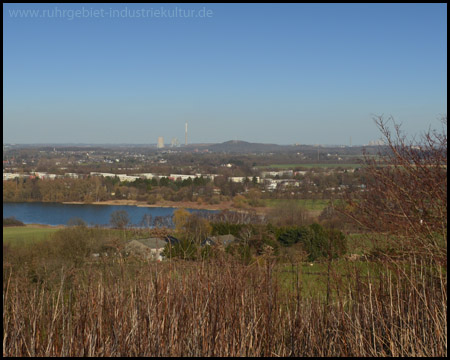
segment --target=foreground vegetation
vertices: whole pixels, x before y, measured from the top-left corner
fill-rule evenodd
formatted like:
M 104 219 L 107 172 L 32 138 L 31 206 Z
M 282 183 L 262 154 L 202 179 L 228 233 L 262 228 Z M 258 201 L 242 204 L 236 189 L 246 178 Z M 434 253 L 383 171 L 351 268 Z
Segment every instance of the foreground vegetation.
M 351 264 L 336 270 L 333 265 L 323 279 L 322 296 L 302 296 L 302 290 L 308 278 L 295 265 L 288 280 L 283 274 L 289 266 L 278 266 L 270 254 L 249 266 L 225 256 L 201 262 L 175 261 L 160 263 L 144 262 L 132 258 L 112 257 L 94 261 L 78 262 L 66 253 L 59 265 L 41 263 L 40 273 L 33 272 L 35 264 L 26 262 L 19 266 L 9 258 L 4 265 L 3 278 L 4 310 L 3 319 L 4 337 L 3 356 L 407 356 L 446 356 L 446 274 L 443 269 L 435 270 L 431 263 L 419 262 L 408 269 L 387 263 L 384 271 L 371 273 Z

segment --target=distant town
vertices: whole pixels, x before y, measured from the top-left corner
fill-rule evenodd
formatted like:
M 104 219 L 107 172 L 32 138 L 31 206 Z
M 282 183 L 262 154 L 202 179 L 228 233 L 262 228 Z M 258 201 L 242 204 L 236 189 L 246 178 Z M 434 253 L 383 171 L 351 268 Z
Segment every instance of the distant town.
M 382 150 L 383 146 L 332 146 L 260 144 L 234 140 L 216 144 L 195 144 L 180 146 L 176 140 L 166 147 L 161 138 L 157 145 L 136 146 L 118 145 L 3 145 L 3 159 L 4 201 L 62 201 L 96 202 L 115 200 L 129 200 L 155 204 L 163 202 L 194 202 L 211 206 L 226 202 L 236 207 L 260 207 L 275 199 L 316 199 L 327 200 L 345 191 L 362 191 L 362 185 L 359 172 L 364 156 L 374 156 Z M 49 188 L 46 183 L 53 183 Z M 65 187 L 72 189 L 65 191 Z

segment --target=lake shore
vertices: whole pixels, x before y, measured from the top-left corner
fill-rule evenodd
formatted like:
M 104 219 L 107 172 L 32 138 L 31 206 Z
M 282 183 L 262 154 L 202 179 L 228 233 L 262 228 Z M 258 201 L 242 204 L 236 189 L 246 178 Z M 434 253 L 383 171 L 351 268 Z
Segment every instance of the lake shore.
M 88 205 L 125 205 L 143 207 L 147 207 L 180 208 L 202 210 L 215 210 L 217 211 L 228 210 L 236 212 L 254 212 L 260 215 L 267 215 L 271 208 L 270 206 L 263 207 L 239 208 L 235 208 L 232 201 L 222 202 L 218 204 L 209 204 L 193 202 L 180 202 L 164 201 L 153 204 L 147 204 L 146 202 L 134 200 L 109 200 L 107 201 L 93 202 Z M 317 218 L 321 214 L 321 210 L 313 210 L 309 209 L 308 212 L 313 218 Z M 88 203 L 80 202 L 64 202 L 61 204 L 80 204 L 85 205 Z
M 81 202 L 62 202 L 62 204 L 101 205 L 123 205 L 143 207 L 151 207 L 158 208 L 156 207 L 177 208 L 186 208 L 200 210 L 217 210 L 248 211 L 249 209 L 238 209 L 234 207 L 232 201 L 222 202 L 218 204 L 209 204 L 194 202 L 185 202 L 187 201 L 180 202 L 164 201 L 153 204 L 149 204 L 143 201 L 131 200 L 106 200 L 108 201 L 103 201 L 87 203 Z M 254 208 L 250 209 L 259 213 L 265 213 L 266 208 Z
M 67 225 L 51 225 L 43 224 L 34 223 L 30 224 L 25 224 L 25 226 L 21 226 L 23 229 L 23 227 L 30 228 L 46 228 L 59 229 L 63 229 L 67 227 Z

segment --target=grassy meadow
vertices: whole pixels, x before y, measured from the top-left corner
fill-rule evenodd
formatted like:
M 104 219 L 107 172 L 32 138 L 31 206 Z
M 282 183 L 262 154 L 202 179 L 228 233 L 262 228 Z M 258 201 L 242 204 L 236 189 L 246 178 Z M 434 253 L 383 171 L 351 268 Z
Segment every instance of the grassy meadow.
M 327 207 L 329 203 L 329 200 L 319 199 L 263 199 L 265 207 L 274 208 L 280 206 L 284 204 L 293 203 L 302 207 L 309 211 L 321 211 Z
M 47 239 L 54 233 L 59 230 L 58 228 L 37 226 L 27 225 L 29 226 L 7 227 L 3 227 L 3 243 L 8 244 L 14 246 L 38 242 Z

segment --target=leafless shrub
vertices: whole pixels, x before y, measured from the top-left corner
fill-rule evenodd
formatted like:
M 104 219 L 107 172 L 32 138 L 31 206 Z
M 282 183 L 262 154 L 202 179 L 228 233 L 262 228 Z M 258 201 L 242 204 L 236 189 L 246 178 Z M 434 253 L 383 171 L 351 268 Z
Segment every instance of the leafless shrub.
M 366 181 L 366 188 L 358 194 L 354 193 L 347 197 L 347 208 L 342 211 L 367 231 L 389 234 L 390 246 L 404 254 L 419 256 L 431 256 L 441 263 L 446 262 L 447 250 L 447 143 L 446 127 L 447 117 L 442 118 L 443 127 L 441 132 L 429 130 L 418 139 L 408 139 L 402 132 L 399 125 L 390 119 L 394 127 L 394 134 L 389 128 L 389 122 L 378 116 L 375 121 L 390 151 L 379 155 L 379 159 L 366 157 L 366 164 L 364 177 Z
M 279 226 L 292 226 L 296 225 L 299 226 L 311 224 L 313 220 L 309 211 L 301 205 L 297 203 L 293 202 L 289 202 L 285 203 L 281 203 L 270 210 L 267 216 L 269 222 Z
M 265 224 L 265 219 L 263 215 L 260 215 L 255 212 L 251 210 L 245 211 L 234 211 L 224 210 L 218 213 L 210 213 L 202 214 L 202 216 L 206 216 L 210 222 L 218 222 L 234 224 Z
M 430 271 L 429 264 L 423 263 L 412 269 L 408 277 L 402 276 L 401 270 L 363 273 L 351 262 L 345 271 L 329 271 L 331 296 L 327 305 L 321 297 L 302 297 L 302 275 L 297 275 L 290 288 L 284 288 L 280 280 L 282 274 L 269 255 L 260 265 L 245 266 L 228 259 L 218 259 L 212 262 L 192 263 L 187 262 L 147 263 L 116 259 L 102 265 L 94 264 L 71 271 L 63 269 L 43 284 L 30 283 L 22 271 L 12 272 L 10 267 L 4 267 L 3 295 L 4 299 L 3 324 L 3 356 L 10 356 L 447 356 L 446 299 L 446 274 L 442 272 L 436 274 L 436 281 L 430 282 L 425 272 Z

